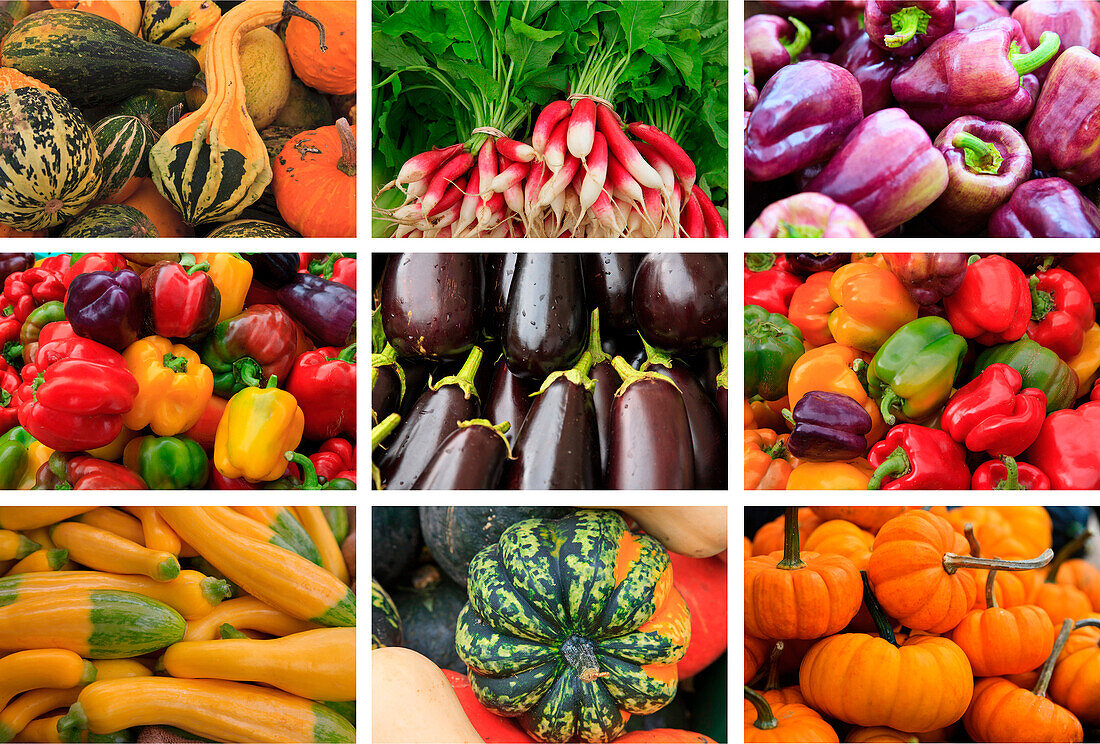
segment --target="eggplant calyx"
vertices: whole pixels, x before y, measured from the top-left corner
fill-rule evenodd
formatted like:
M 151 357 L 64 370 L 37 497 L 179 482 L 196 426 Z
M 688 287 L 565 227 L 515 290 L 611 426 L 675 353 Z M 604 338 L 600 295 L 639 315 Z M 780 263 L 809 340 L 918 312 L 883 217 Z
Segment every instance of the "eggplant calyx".
M 594 308 L 591 313 L 590 318 L 589 340 L 587 351 L 592 357 L 591 366 L 593 367 L 605 361 L 609 361 L 611 357 L 603 349 L 601 341 L 599 318 L 599 308 Z
M 434 382 L 429 375 L 429 387 L 433 392 L 446 385 L 457 385 L 462 391 L 465 398 L 469 399 L 471 395 L 480 400 L 474 381 L 479 366 L 484 352 L 480 347 L 474 346 L 459 372 L 455 375 L 448 376 Z
M 641 366 L 642 371 L 645 371 L 652 367 L 658 366 L 672 369 L 673 360 L 670 354 L 662 350 L 656 349 L 647 342 L 639 331 L 639 337 L 646 353 L 646 360 Z
M 588 377 L 588 373 L 592 366 L 592 356 L 587 350 L 581 356 L 574 368 L 554 372 L 547 376 L 539 390 L 527 396 L 532 398 L 543 394 L 555 380 L 562 378 L 575 385 L 583 388 L 589 392 L 594 391 L 595 381 Z
M 720 358 L 721 370 L 716 377 L 716 386 L 720 388 L 724 388 L 728 390 L 728 351 L 729 345 L 728 342 L 721 347 Z
M 490 421 L 486 419 L 471 419 L 457 422 L 458 429 L 463 429 L 475 426 L 484 427 L 496 433 L 503 441 L 505 445 L 507 455 L 506 459 L 513 460 L 511 445 L 505 435 L 511 428 L 511 423 L 507 421 L 503 421 L 495 425 Z
M 624 383 L 616 390 L 615 397 L 620 397 L 630 385 L 643 380 L 650 379 L 665 381 L 683 395 L 682 391 L 670 377 L 653 371 L 636 371 L 622 356 L 615 356 L 611 364 Z
M 397 359 L 397 353 L 393 346 L 387 343 L 381 352 L 371 354 L 371 363 L 372 373 L 375 368 L 388 366 L 392 367 L 399 379 L 400 387 L 400 395 L 399 400 L 403 400 L 406 389 L 406 380 L 404 371 Z

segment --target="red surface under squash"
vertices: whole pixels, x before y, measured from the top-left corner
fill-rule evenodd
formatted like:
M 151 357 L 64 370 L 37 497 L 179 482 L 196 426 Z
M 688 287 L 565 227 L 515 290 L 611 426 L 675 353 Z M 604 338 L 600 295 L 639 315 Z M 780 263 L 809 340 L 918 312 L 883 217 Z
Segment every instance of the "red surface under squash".
M 477 699 L 466 676 L 452 670 L 442 669 L 443 673 L 447 676 L 470 722 L 486 744 L 526 744 L 536 742 L 512 719 L 501 717 L 485 708 Z
M 670 552 L 674 585 L 681 593 L 691 613 L 691 638 L 687 652 L 677 666 L 680 679 L 691 677 L 711 664 L 726 650 L 728 644 L 727 627 L 728 614 L 727 591 L 727 563 L 718 557 L 694 558 Z

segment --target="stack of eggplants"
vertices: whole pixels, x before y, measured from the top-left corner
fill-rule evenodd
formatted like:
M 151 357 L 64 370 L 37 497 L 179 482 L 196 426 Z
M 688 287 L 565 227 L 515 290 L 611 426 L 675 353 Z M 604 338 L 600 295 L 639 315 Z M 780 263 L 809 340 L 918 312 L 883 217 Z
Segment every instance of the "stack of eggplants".
M 719 489 L 727 486 L 727 259 L 724 254 L 395 253 L 373 262 L 372 451 L 376 489 Z

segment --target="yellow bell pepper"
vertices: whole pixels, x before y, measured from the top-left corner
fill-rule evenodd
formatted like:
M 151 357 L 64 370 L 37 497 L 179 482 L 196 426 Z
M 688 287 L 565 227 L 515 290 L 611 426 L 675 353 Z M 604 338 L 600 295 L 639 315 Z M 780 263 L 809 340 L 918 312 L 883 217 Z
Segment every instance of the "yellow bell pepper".
M 837 343 L 871 353 L 877 351 L 896 330 L 917 318 L 918 306 L 897 277 L 891 272 L 868 263 L 852 263 L 837 269 L 829 283 L 829 294 L 838 307 L 829 314 L 828 328 Z
M 101 447 L 86 451 L 91 456 L 95 458 L 114 462 L 120 459 L 127 444 L 137 436 L 137 432 L 124 426 L 117 437 L 111 442 Z
M 1100 369 L 1100 324 L 1094 323 L 1085 333 L 1081 350 L 1078 354 L 1068 361 L 1068 365 L 1078 378 L 1078 391 L 1090 390 Z
M 130 345 L 123 353 L 127 366 L 137 381 L 139 390 L 132 409 L 123 415 L 123 423 L 128 429 L 139 430 L 149 425 L 158 436 L 172 436 L 188 430 L 200 419 L 213 391 L 213 376 L 211 370 L 202 363 L 197 353 L 182 344 L 173 345 L 168 339 L 158 336 L 148 336 Z
M 223 476 L 230 479 L 243 477 L 250 482 L 278 480 L 286 470 L 285 452 L 295 450 L 301 441 L 304 427 L 304 415 L 291 393 L 275 388 L 276 379 L 273 375 L 266 388 L 245 388 L 231 398 L 220 421 L 215 435 L 214 452 L 214 465 Z
M 195 253 L 196 263 L 208 263 L 210 267 L 206 272 L 221 294 L 221 303 L 218 321 L 222 321 L 240 314 L 243 310 L 245 299 L 253 278 L 253 268 L 250 263 L 231 253 Z
M 802 461 L 792 471 L 786 483 L 786 490 L 865 490 L 874 470 L 866 459 L 860 458 L 855 460 L 842 462 L 812 462 Z
M 27 445 L 28 452 L 26 469 L 21 480 L 17 486 L 18 490 L 29 490 L 33 489 L 37 482 L 36 478 L 38 470 L 48 461 L 50 456 L 55 451 L 36 440 Z

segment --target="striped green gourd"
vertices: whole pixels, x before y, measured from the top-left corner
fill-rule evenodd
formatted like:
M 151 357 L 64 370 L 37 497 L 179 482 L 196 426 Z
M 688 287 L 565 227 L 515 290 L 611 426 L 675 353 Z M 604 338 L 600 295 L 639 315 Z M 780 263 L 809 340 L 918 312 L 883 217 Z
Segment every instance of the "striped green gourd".
M 98 122 L 93 130 L 100 156 L 102 173 L 102 183 L 98 196 L 98 200 L 105 200 L 118 193 L 131 178 L 149 175 L 148 156 L 154 141 L 153 132 L 135 116 L 116 115 L 107 117 Z
M 166 47 L 182 50 L 192 54 L 197 54 L 206 35 L 221 17 L 221 10 L 213 0 L 146 0 L 141 21 L 141 35 L 146 41 Z
M 398 646 L 402 645 L 403 634 L 402 622 L 397 609 L 389 595 L 377 581 L 372 578 L 372 649 L 381 647 Z
M 244 219 L 228 223 L 218 227 L 209 233 L 206 237 L 217 238 L 291 238 L 300 237 L 298 234 L 288 228 L 269 222 L 253 219 Z
M 106 204 L 94 207 L 81 215 L 66 227 L 59 237 L 84 238 L 152 238 L 159 237 L 157 229 L 144 213 L 132 206 L 119 204 Z
M 0 140 L 5 144 L 0 150 L 0 223 L 25 231 L 45 229 L 64 223 L 84 210 L 96 198 L 101 182 L 101 169 L 98 152 L 91 129 L 80 112 L 59 93 L 28 86 L 0 94 Z

